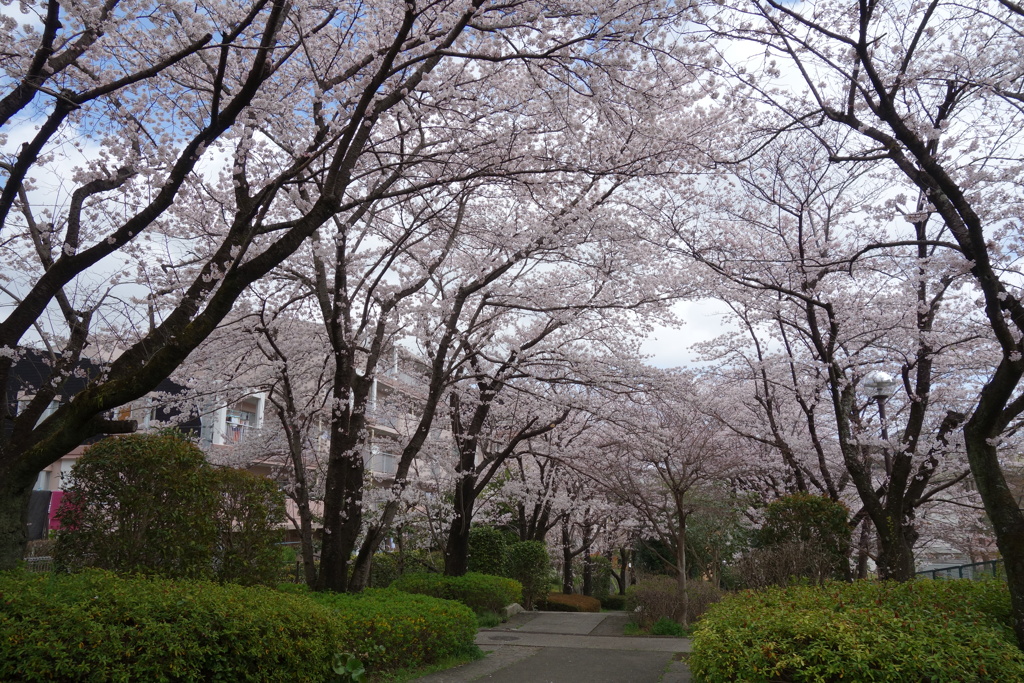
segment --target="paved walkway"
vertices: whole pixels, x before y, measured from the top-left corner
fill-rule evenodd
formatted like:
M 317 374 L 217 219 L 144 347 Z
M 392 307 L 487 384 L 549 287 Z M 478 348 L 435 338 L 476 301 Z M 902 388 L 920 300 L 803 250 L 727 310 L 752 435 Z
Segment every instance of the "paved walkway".
M 597 613 L 532 612 L 517 615 L 499 627 L 479 631 L 475 642 L 488 654 L 484 659 L 418 679 L 418 683 L 468 683 L 472 681 L 485 681 L 491 683 L 690 683 L 690 674 L 682 658 L 690 649 L 689 639 L 665 637 L 629 637 L 621 635 L 629 616 L 621 613 Z

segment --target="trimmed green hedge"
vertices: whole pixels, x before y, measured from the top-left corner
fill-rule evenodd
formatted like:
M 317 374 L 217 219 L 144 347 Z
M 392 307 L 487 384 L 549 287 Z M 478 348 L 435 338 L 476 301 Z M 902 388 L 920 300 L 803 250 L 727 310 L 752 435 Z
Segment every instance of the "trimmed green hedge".
M 736 594 L 711 607 L 693 633 L 693 652 L 688 663 L 697 680 L 712 683 L 730 681 L 830 681 L 835 680 L 903 682 L 1003 681 L 1024 680 L 1024 654 L 1016 646 L 1010 622 L 1010 603 L 1005 583 L 925 580 L 905 583 L 882 582 L 828 583 L 820 587 L 773 588 Z
M 477 629 L 477 619 L 470 609 L 457 602 L 388 589 L 368 589 L 358 594 L 311 593 L 310 598 L 317 603 L 334 611 L 341 628 L 340 640 L 346 645 L 338 649 L 355 654 L 369 671 L 387 670 L 430 663 L 450 655 L 459 654 L 472 648 Z
M 118 577 L 105 571 L 91 570 L 77 574 L 48 577 L 14 573 L 0 574 L 0 681 L 226 681 L 323 680 L 340 637 L 340 626 L 329 610 L 304 597 L 283 594 L 273 590 L 196 581 Z
M 0 681 L 233 681 L 328 680 L 333 656 L 339 652 L 355 653 L 370 671 L 426 664 L 471 649 L 476 629 L 475 615 L 461 604 L 393 591 L 369 591 L 360 595 L 318 595 L 208 582 L 135 577 L 124 578 L 97 569 L 71 575 L 31 575 L 19 572 L 0 573 Z
M 505 606 L 522 601 L 522 585 L 516 580 L 496 576 L 469 572 L 463 576 L 455 577 L 422 573 L 402 575 L 392 583 L 391 587 L 402 591 L 458 601 L 478 613 L 491 612 L 500 612 Z

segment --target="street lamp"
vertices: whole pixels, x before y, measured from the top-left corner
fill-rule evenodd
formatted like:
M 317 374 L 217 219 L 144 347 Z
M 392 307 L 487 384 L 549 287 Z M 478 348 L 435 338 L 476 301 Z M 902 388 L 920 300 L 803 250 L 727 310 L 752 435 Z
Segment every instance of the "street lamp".
M 886 400 L 894 394 L 901 383 L 891 375 L 883 371 L 874 371 L 866 376 L 863 385 L 866 394 L 875 399 L 878 407 L 881 429 L 881 434 L 884 441 L 888 441 L 887 424 L 884 406 Z M 884 461 L 887 474 L 891 474 L 891 465 L 888 447 L 883 446 Z

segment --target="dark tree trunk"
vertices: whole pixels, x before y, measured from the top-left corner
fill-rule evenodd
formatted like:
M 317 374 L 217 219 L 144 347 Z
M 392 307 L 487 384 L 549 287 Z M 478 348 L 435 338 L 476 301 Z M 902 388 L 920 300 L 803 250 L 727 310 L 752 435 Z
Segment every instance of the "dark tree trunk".
M 879 579 L 885 580 L 906 581 L 914 580 L 915 575 L 915 561 L 913 549 L 913 544 L 917 541 L 918 534 L 911 521 L 902 516 L 887 514 L 885 526 L 876 529 L 878 541 L 878 557 L 876 561 Z
M 567 522 L 563 521 L 561 528 L 562 552 L 563 559 L 562 582 L 562 591 L 565 595 L 574 593 L 573 570 L 572 564 L 574 557 L 571 546 L 571 538 Z
M 350 413 L 347 407 L 348 400 L 347 383 L 335 382 L 335 401 L 346 407 L 332 418 L 331 439 L 324 497 L 324 517 L 320 572 L 317 578 L 316 589 L 320 591 L 346 592 L 349 582 L 349 562 L 361 528 L 364 465 L 361 453 L 363 420 L 361 412 Z
M 317 578 L 317 568 L 314 547 L 314 536 L 312 515 L 307 500 L 304 506 L 297 503 L 299 510 L 300 534 L 300 543 L 305 582 L 311 588 L 315 587 Z
M 459 477 L 455 490 L 454 507 L 454 516 L 448 531 L 445 550 L 445 576 L 462 576 L 468 571 L 469 539 L 476 496 L 477 475 L 476 471 L 477 443 L 475 436 L 460 443 L 460 462 L 455 474 Z
M 620 568 L 618 573 L 612 570 L 612 574 L 617 584 L 619 595 L 625 595 L 627 587 L 630 585 L 628 573 L 631 553 L 627 548 L 621 547 L 618 549 Z
M 27 539 L 28 503 L 34 483 L 34 477 L 18 476 L 6 473 L 0 480 L 0 532 L 4 541 L 0 546 L 0 568 L 14 568 L 23 560 Z
M 1013 373 L 1012 384 L 998 373 L 983 390 L 982 400 L 964 429 L 966 449 L 978 490 L 994 529 L 998 547 L 1004 561 L 1013 610 L 1013 627 L 1019 646 L 1024 650 L 1024 516 L 1003 474 L 996 444 L 1002 429 L 999 418 L 1006 400 L 994 408 L 988 402 L 1002 382 L 1007 388 L 1005 394 L 1009 396 L 1019 380 L 1019 373 Z M 1008 364 L 1005 360 L 999 369 L 1003 371 Z
M 447 539 L 445 554 L 445 576 L 462 576 L 468 572 L 469 541 L 471 524 L 471 510 L 467 512 L 457 513 L 449 529 Z

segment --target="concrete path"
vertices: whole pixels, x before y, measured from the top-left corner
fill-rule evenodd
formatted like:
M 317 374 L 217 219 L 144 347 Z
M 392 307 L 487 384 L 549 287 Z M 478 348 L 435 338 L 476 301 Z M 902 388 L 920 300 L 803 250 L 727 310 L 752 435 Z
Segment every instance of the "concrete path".
M 488 654 L 484 659 L 418 679 L 418 683 L 468 683 L 474 681 L 497 683 L 689 683 L 690 676 L 682 657 L 691 650 L 689 639 L 664 637 L 628 637 L 621 634 L 629 616 L 621 613 L 598 613 L 531 612 L 517 615 L 499 627 L 479 631 L 475 642 Z

